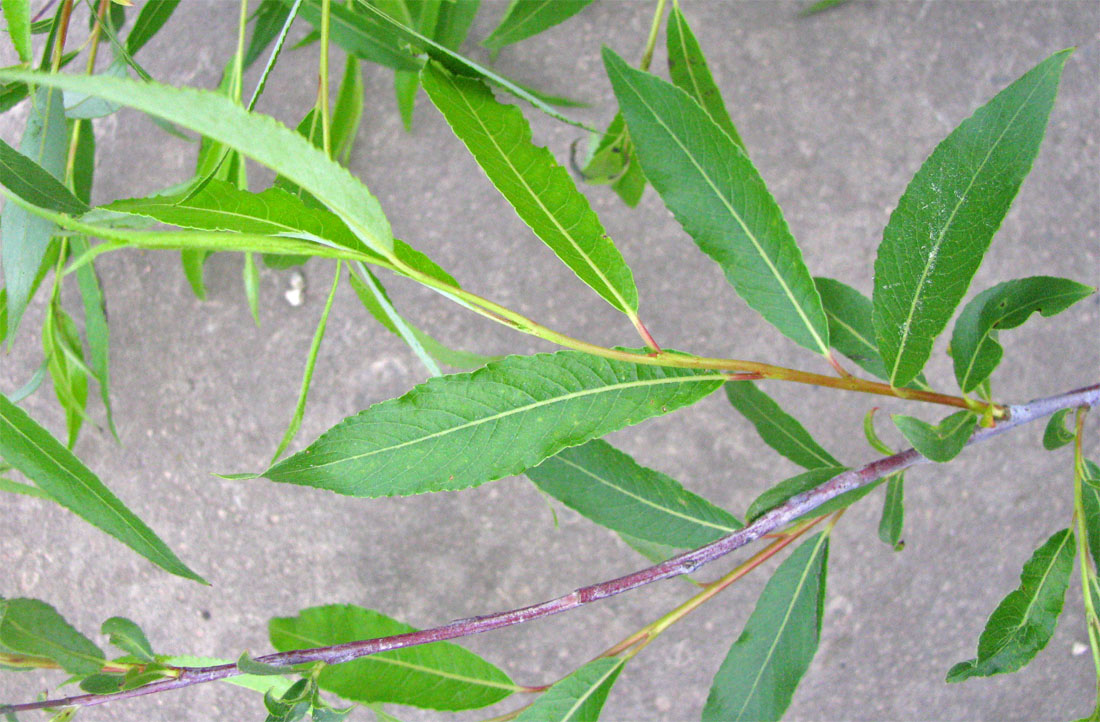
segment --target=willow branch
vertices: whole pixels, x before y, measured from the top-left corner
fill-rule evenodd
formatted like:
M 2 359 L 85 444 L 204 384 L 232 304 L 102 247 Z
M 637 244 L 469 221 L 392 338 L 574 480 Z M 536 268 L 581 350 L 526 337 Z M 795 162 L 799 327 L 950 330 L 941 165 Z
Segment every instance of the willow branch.
M 808 514 L 829 500 L 907 468 L 931 462 L 911 448 L 845 472 L 814 488 L 791 497 L 744 527 L 709 544 L 671 558 L 664 562 L 618 578 L 580 588 L 558 598 L 521 608 L 453 621 L 441 626 L 414 632 L 324 647 L 276 653 L 255 658 L 256 663 L 285 666 L 319 662 L 338 664 L 382 652 L 474 635 L 555 615 L 662 580 L 690 573 Z M 0 707 L 0 714 L 66 706 L 89 706 L 162 692 L 244 674 L 234 663 L 214 666 L 177 668 L 178 676 L 134 689 L 103 695 L 88 694 Z M 967 442 L 967 446 L 984 442 L 1013 428 L 1036 421 L 1064 408 L 1093 407 L 1100 403 L 1100 388 L 1098 384 L 1018 405 L 1007 406 L 1008 416 L 993 427 L 978 429 Z

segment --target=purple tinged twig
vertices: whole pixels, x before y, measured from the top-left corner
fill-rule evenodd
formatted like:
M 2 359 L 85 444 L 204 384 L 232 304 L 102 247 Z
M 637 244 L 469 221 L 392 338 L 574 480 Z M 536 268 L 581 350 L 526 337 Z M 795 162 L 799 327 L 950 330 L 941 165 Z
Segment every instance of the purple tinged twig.
M 764 513 L 750 524 L 709 544 L 671 558 L 659 564 L 618 578 L 583 587 L 561 597 L 526 607 L 458 620 L 431 629 L 325 647 L 276 653 L 255 658 L 256 663 L 281 666 L 320 662 L 338 664 L 381 652 L 473 635 L 554 615 L 661 580 L 690 573 L 702 566 L 718 559 L 807 514 L 831 499 L 909 467 L 930 462 L 914 449 L 907 449 L 840 474 L 814 488 L 791 497 L 782 504 Z M 0 707 L 0 714 L 66 706 L 88 706 L 166 691 L 244 674 L 234 663 L 207 667 L 179 668 L 179 676 L 132 689 L 103 695 L 87 694 Z M 1100 383 L 1009 408 L 1008 418 L 1000 420 L 995 427 L 978 429 L 968 441 L 967 446 L 980 443 L 1016 427 L 1050 415 L 1061 409 L 1100 405 Z

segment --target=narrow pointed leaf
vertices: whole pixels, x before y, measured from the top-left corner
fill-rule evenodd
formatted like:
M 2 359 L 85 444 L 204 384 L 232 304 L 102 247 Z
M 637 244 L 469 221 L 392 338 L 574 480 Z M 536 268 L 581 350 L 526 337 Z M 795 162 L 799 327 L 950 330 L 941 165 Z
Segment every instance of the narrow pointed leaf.
M 342 2 L 330 5 L 330 40 L 346 51 L 362 59 L 400 71 L 418 72 L 422 64 L 412 48 L 402 47 L 399 36 L 381 30 L 371 16 L 365 13 L 366 5 L 345 6 Z M 299 11 L 300 17 L 316 28 L 320 27 L 321 0 L 306 0 Z M 282 0 L 283 4 L 290 5 L 291 0 Z
M 591 4 L 592 0 L 513 0 L 499 24 L 480 44 L 495 52 L 506 46 L 534 36 L 572 17 Z
M 434 63 L 428 63 L 422 74 L 422 82 L 431 99 L 494 185 L 538 237 L 546 243 L 565 264 L 615 308 L 632 317 L 636 314 L 638 301 L 633 275 L 597 217 L 564 168 L 557 164 L 549 150 L 532 144 L 530 127 L 518 108 L 497 102 L 488 88 L 478 81 L 451 74 Z
M 82 346 L 74 321 L 56 304 L 49 305 L 42 331 L 43 350 L 54 391 L 66 415 L 67 445 L 70 449 L 74 447 L 79 431 L 86 416 L 87 388 L 87 375 Z
M 618 532 L 649 542 L 680 548 L 697 548 L 743 526 L 733 515 L 685 489 L 675 480 L 662 473 L 639 465 L 629 456 L 598 438 L 583 445 L 566 449 L 525 473 L 542 490 L 596 523 Z
M 1037 154 L 1054 101 L 1062 69 L 1072 50 L 1065 50 L 1051 56 L 1009 86 L 957 127 L 930 155 L 904 192 L 885 229 L 875 262 L 874 321 L 877 342 L 892 386 L 903 386 L 915 377 L 929 358 L 934 340 L 945 327 L 963 296 Z
M 525 471 L 564 449 L 695 402 L 718 389 L 722 375 L 603 359 L 574 351 L 529 356 L 511 356 L 472 373 L 438 377 L 416 387 L 402 397 L 378 404 L 334 426 L 306 449 L 267 470 L 263 475 L 274 481 L 323 488 L 349 495 L 374 497 L 462 489 Z
M 88 206 L 80 200 L 54 176 L 28 157 L 0 140 L 0 183 L 31 204 L 70 214 L 78 214 L 88 211 Z
M 33 61 L 31 38 L 31 16 L 29 0 L 4 0 L 0 6 L 12 44 L 21 62 L 27 65 Z
M 746 520 L 750 523 L 766 512 L 782 504 L 792 497 L 814 488 L 848 469 L 842 466 L 820 467 L 812 469 L 780 482 L 759 495 L 750 505 L 746 513 Z M 871 490 L 867 487 L 862 487 L 846 493 L 812 511 L 815 516 L 819 516 L 831 509 L 840 508 L 856 500 L 851 497 L 860 492 L 866 493 Z
M 136 516 L 88 469 L 79 460 L 22 410 L 0 394 L 0 456 L 41 488 L 56 501 L 97 527 L 106 532 L 170 573 L 204 583 L 206 582 L 183 564 L 159 538 Z
M 493 361 L 499 361 L 503 356 L 486 356 L 447 347 L 403 318 L 397 313 L 384 288 L 375 276 L 364 267 L 359 269 L 368 280 L 364 281 L 358 274 L 351 273 L 348 278 L 356 295 L 367 310 L 386 329 L 406 342 L 434 377 L 441 374 L 435 362 L 461 369 L 475 369 Z
M 455 2 L 445 2 L 441 4 L 434 37 L 443 46 L 456 51 L 465 40 L 475 17 L 480 7 L 480 0 L 459 0 Z
M 243 59 L 244 67 L 250 67 L 260 56 L 279 34 L 291 11 L 290 5 L 279 0 L 261 0 L 260 4 L 252 14 L 253 26 L 251 37 Z
M 77 143 L 73 160 L 73 194 L 83 203 L 90 203 L 94 181 L 96 144 L 95 139 L 94 126 L 91 120 L 83 119 L 71 123 L 70 133 L 77 134 Z M 59 211 L 74 213 L 79 211 L 66 211 L 59 208 L 54 208 Z
M 349 54 L 345 60 L 345 68 L 337 92 L 336 100 L 333 108 L 330 132 L 333 156 L 346 164 L 356 137 L 363 111 L 364 89 L 360 61 Z
M 621 113 L 617 113 L 602 136 L 593 134 L 590 139 L 590 149 L 580 172 L 585 181 L 590 184 L 610 184 L 622 176 L 629 162 L 632 151 L 628 133 Z
M 12 652 L 51 659 L 71 674 L 92 674 L 98 672 L 105 662 L 102 651 L 86 637 L 76 630 L 50 605 L 37 599 L 16 598 L 4 600 L 0 607 L 0 647 Z
M 799 249 L 775 200 L 747 156 L 688 94 L 653 75 L 634 69 L 608 48 L 603 48 L 604 62 L 644 172 L 667 206 L 703 252 L 717 262 L 739 295 L 755 310 L 795 342 L 823 355 L 829 352 L 829 331 L 819 296 Z
M 259 310 L 259 287 L 260 283 L 259 272 L 253 253 L 246 253 L 242 273 L 242 278 L 247 302 L 254 321 L 257 327 L 261 325 Z
M 370 5 L 360 3 L 356 6 L 367 22 L 361 22 L 361 27 L 367 32 L 375 33 L 399 42 L 407 43 L 419 49 L 451 72 L 460 75 L 478 78 L 497 86 L 524 100 L 542 112 L 566 123 L 587 129 L 585 125 L 558 112 L 552 105 L 584 105 L 570 99 L 552 96 L 535 91 L 496 73 L 465 57 L 445 46 L 403 25 Z M 308 0 L 315 4 L 320 0 Z
M 1100 566 L 1100 467 L 1090 460 L 1085 460 L 1085 472 L 1081 489 L 1087 540 L 1087 545 L 1094 565 Z
M 1066 279 L 1043 276 L 1036 276 L 1004 282 L 981 292 L 966 305 L 956 321 L 951 340 L 951 350 L 956 378 L 962 391 L 967 394 L 989 377 L 1001 360 L 1003 350 L 998 341 L 998 331 L 1019 327 L 1036 311 L 1044 317 L 1053 316 L 1095 292 L 1091 287 Z
M 110 379 L 109 362 L 110 334 L 107 318 L 106 302 L 93 264 L 89 263 L 77 269 L 77 279 L 83 303 L 85 323 L 85 335 L 88 341 L 89 355 L 89 365 L 99 386 L 100 395 L 106 414 L 108 425 L 113 435 L 117 438 L 110 398 Z M 70 240 L 74 254 L 82 254 L 89 250 L 87 239 L 82 236 L 75 236 Z
M 88 77 L 2 70 L 0 79 L 27 81 L 50 87 L 81 92 L 111 100 L 178 124 L 224 144 L 278 172 L 311 193 L 341 218 L 355 234 L 375 252 L 385 256 L 392 252 L 393 242 L 390 227 L 376 199 L 362 183 L 300 136 L 269 117 L 249 112 L 217 92 L 185 89 L 99 76 Z
M 394 703 L 441 710 L 456 710 L 480 708 L 504 699 L 517 689 L 505 673 L 485 660 L 455 644 L 444 642 L 384 652 L 341 664 L 326 666 L 317 677 L 319 686 L 346 699 L 363 703 Z M 416 629 L 370 609 L 348 605 L 329 605 L 301 610 L 296 617 L 273 618 L 269 624 L 271 643 L 280 651 L 317 647 L 412 632 Z
M 0 477 L 0 491 L 7 492 L 43 499 L 48 501 L 52 501 L 50 496 L 40 489 L 34 486 L 13 481 L 4 477 Z
M 765 587 L 738 640 L 734 643 L 716 675 L 702 715 L 703 722 L 719 722 L 779 720 L 788 706 L 817 649 L 823 617 L 829 540 L 827 534 L 817 534 L 804 543 L 781 564 Z
M 6 203 L 0 215 L 0 263 L 3 267 L 4 285 L 8 292 L 8 344 L 13 339 L 35 286 L 35 281 L 55 229 L 54 224 L 29 212 L 17 203 Z M 35 164 L 57 179 L 63 175 L 67 149 L 67 135 L 62 103 L 62 93 L 40 87 L 36 92 L 19 151 Z M 45 194 L 51 197 L 57 196 L 50 188 L 56 189 L 56 185 L 48 185 Z M 18 160 L 8 154 L 5 165 Z M 42 180 L 36 172 L 30 182 Z
M 1066 418 L 1074 409 L 1061 409 L 1053 414 L 1048 421 L 1044 433 L 1042 442 L 1045 449 L 1050 450 L 1054 450 L 1066 445 L 1073 441 L 1075 437 L 1074 433 L 1066 428 L 1065 423 Z
M 933 461 L 941 463 L 949 461 L 961 452 L 977 425 L 978 419 L 977 415 L 969 411 L 961 411 L 946 417 L 939 425 L 932 425 L 917 418 L 898 414 L 892 416 L 895 425 L 918 452 Z
M 1046 646 L 1054 632 L 1073 568 L 1074 552 L 1074 535 L 1068 528 L 1054 534 L 1037 550 L 1023 568 L 1020 586 L 1005 597 L 991 615 L 979 639 L 977 658 L 953 666 L 947 676 L 947 682 L 959 682 L 974 677 L 986 677 L 995 674 L 1014 672 L 1027 664 Z
M 904 472 L 899 472 L 888 477 L 887 487 L 882 512 L 878 529 L 878 535 L 881 540 L 892 547 L 898 552 L 901 547 L 901 537 L 904 525 Z
M 816 2 L 811 2 L 804 8 L 800 10 L 799 15 L 804 17 L 818 13 L 844 4 L 851 0 L 816 0 Z
M 887 379 L 886 369 L 876 344 L 873 320 L 873 306 L 871 300 L 855 289 L 841 282 L 826 277 L 814 277 L 814 283 L 820 294 L 827 319 L 831 346 L 877 378 Z M 907 386 L 917 388 L 930 389 L 923 374 L 918 374 Z
M 553 685 L 535 700 L 533 704 L 518 715 L 515 722 L 596 722 L 612 686 L 625 665 L 626 659 L 613 657 L 594 660 L 580 667 L 563 679 Z
M 841 466 L 840 462 L 822 448 L 796 419 L 787 413 L 763 391 L 750 381 L 726 382 L 725 389 L 728 400 L 755 426 L 762 439 L 777 452 L 795 463 L 808 469 L 828 466 L 833 467 Z
M 168 20 L 179 4 L 180 0 L 148 0 L 142 7 L 127 38 L 126 49 L 131 56 L 135 55 L 163 26 Z
M 101 633 L 108 635 L 110 644 L 137 658 L 143 662 L 151 662 L 155 661 L 152 648 L 146 636 L 141 627 L 131 620 L 124 617 L 111 617 L 105 621 L 101 627 Z
M 669 75 L 674 84 L 686 92 L 702 107 L 714 122 L 722 128 L 735 144 L 744 149 L 744 145 L 731 119 L 720 92 L 712 77 L 700 46 L 678 5 L 674 5 L 667 22 L 666 35 Z

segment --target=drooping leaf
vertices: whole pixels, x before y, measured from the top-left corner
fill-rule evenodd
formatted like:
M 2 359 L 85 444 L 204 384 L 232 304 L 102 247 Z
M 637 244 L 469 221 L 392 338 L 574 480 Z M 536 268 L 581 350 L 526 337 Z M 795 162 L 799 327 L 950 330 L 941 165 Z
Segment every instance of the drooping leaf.
M 564 449 L 695 402 L 716 390 L 722 379 L 721 374 L 614 361 L 571 351 L 529 356 L 511 356 L 472 373 L 433 378 L 399 398 L 378 404 L 334 426 L 306 449 L 266 470 L 262 475 L 274 481 L 323 488 L 349 495 L 374 497 L 462 489 L 525 471 Z
M 779 720 L 790 703 L 798 683 L 808 668 L 817 649 L 823 617 L 829 541 L 828 534 L 817 534 L 805 542 L 781 564 L 765 587 L 738 640 L 734 643 L 714 679 L 702 716 L 703 722 L 718 722 Z
M 784 411 L 777 403 L 750 381 L 726 382 L 725 389 L 728 400 L 755 426 L 762 439 L 779 454 L 808 469 L 828 466 L 837 467 L 841 466 L 840 462 L 822 448 L 796 419 Z
M 254 23 L 251 36 L 243 60 L 244 68 L 250 67 L 276 38 L 290 14 L 291 5 L 280 0 L 261 0 L 260 4 L 253 13 L 251 17 Z
M 621 177 L 630 161 L 633 148 L 621 113 L 617 113 L 602 136 L 594 133 L 590 138 L 590 145 L 588 154 L 583 163 L 580 172 L 586 183 L 598 185 L 613 183 Z
M 155 661 L 152 648 L 145 634 L 139 625 L 127 618 L 115 616 L 106 620 L 101 627 L 101 633 L 108 635 L 110 644 L 135 657 L 142 662 L 151 662 Z
M 79 687 L 82 691 L 92 694 L 96 694 L 103 695 L 116 693 L 122 689 L 124 682 L 124 676 L 121 674 L 93 674 L 80 680 Z
M 347 52 L 365 60 L 401 71 L 418 72 L 422 63 L 416 56 L 416 51 L 400 44 L 400 36 L 387 32 L 366 13 L 367 5 L 361 4 L 349 7 L 340 2 L 330 5 L 330 40 Z M 316 28 L 320 27 L 321 0 L 306 0 L 299 11 L 300 17 Z M 292 0 L 281 0 L 288 6 Z
M 828 324 L 831 345 L 842 354 L 876 377 L 886 379 L 887 374 L 876 344 L 873 320 L 873 308 L 871 300 L 855 289 L 839 281 L 823 277 L 814 277 L 814 283 L 821 297 Z M 922 374 L 918 374 L 907 386 L 924 389 L 930 388 Z
M 1074 409 L 1061 409 L 1053 414 L 1048 421 L 1043 436 L 1043 445 L 1046 450 L 1054 450 L 1072 442 L 1075 437 L 1074 433 L 1065 427 L 1065 420 L 1067 416 Z
M 828 481 L 848 469 L 842 466 L 814 468 L 782 481 L 760 494 L 750 505 L 746 513 L 746 521 L 751 522 L 768 511 L 784 503 L 793 496 L 800 494 Z M 846 493 L 830 501 L 813 511 L 814 517 L 824 514 L 832 509 L 841 508 L 859 499 L 853 495 L 861 496 L 871 491 L 867 486 Z
M 318 686 L 349 700 L 365 703 L 377 702 L 402 704 L 441 710 L 456 710 L 480 708 L 499 701 L 516 691 L 516 687 L 504 672 L 475 654 L 447 641 L 379 653 L 341 664 L 326 666 L 318 676 Z M 414 628 L 370 609 L 348 605 L 329 605 L 302 609 L 296 617 L 273 618 L 269 624 L 271 643 L 280 651 L 317 647 L 412 632 Z
M 205 581 L 183 564 L 159 538 L 136 516 L 75 456 L 22 410 L 0 395 L 0 456 L 46 492 L 52 498 L 90 523 L 116 538 L 170 573 L 204 583 Z
M 1091 287 L 1066 279 L 1043 276 L 1034 276 L 1000 283 L 980 293 L 965 306 L 955 323 L 950 345 L 956 378 L 962 391 L 967 394 L 989 377 L 1001 360 L 1003 350 L 998 341 L 998 331 L 1018 327 L 1037 311 L 1044 317 L 1052 316 L 1096 292 Z
M 274 464 L 297 434 L 303 417 L 317 357 L 326 330 L 328 317 L 336 294 L 342 269 L 342 263 L 338 261 L 331 287 L 315 331 L 307 357 L 296 405 L 290 422 L 270 462 Z
M 109 361 L 110 333 L 107 319 L 106 302 L 93 263 L 88 263 L 77 269 L 77 279 L 83 303 L 85 323 L 85 335 L 88 341 L 89 355 L 89 366 L 99 386 L 100 396 L 105 409 L 108 425 L 113 435 L 118 437 L 113 418 L 113 412 L 110 400 L 110 384 Z M 87 239 L 82 236 L 75 236 L 70 240 L 74 254 L 83 254 L 89 250 Z
M 148 0 L 142 7 L 127 38 L 126 49 L 131 56 L 135 55 L 163 26 L 171 16 L 181 0 Z
M 580 667 L 561 680 L 554 684 L 516 717 L 516 722 L 596 722 L 612 686 L 625 665 L 626 660 L 620 657 L 595 659 Z
M 875 263 L 874 322 L 877 342 L 891 385 L 903 386 L 915 377 L 930 356 L 934 339 L 944 328 L 958 305 L 1036 156 L 1056 94 L 1061 72 L 1071 49 L 1052 55 L 1009 86 L 957 127 L 928 157 L 901 197 L 886 226 Z
M 206 290 L 204 276 L 204 268 L 206 262 L 212 254 L 212 249 L 182 249 L 180 253 L 182 269 L 195 297 L 201 301 L 206 299 Z
M 1056 627 L 1073 567 L 1074 551 L 1074 535 L 1068 528 L 1054 534 L 1038 549 L 1024 566 L 1020 586 L 1005 597 L 991 615 L 979 639 L 977 658 L 954 665 L 947 675 L 947 682 L 959 682 L 974 677 L 986 677 L 994 674 L 1014 672 L 1029 663 L 1048 643 Z
M 360 61 L 349 54 L 345 60 L 344 71 L 337 91 L 337 95 L 332 114 L 330 133 L 333 157 L 346 164 L 360 124 L 363 109 L 364 91 Z
M 901 537 L 904 525 L 904 472 L 899 472 L 888 477 L 887 486 L 882 512 L 878 529 L 878 535 L 881 540 L 899 552 L 902 547 Z
M 0 6 L 12 44 L 21 62 L 27 65 L 33 61 L 31 38 L 31 16 L 29 0 L 4 0 Z
M 434 38 L 441 45 L 452 50 L 457 50 L 465 40 L 480 6 L 480 0 L 458 0 L 454 2 L 444 2 L 440 5 Z
M 73 194 L 83 203 L 90 203 L 94 179 L 96 146 L 93 122 L 88 119 L 82 119 L 71 123 L 71 133 L 76 135 L 76 146 L 73 159 Z M 74 212 L 58 208 L 54 208 L 62 212 Z
M 717 262 L 738 294 L 755 310 L 795 342 L 821 354 L 829 354 L 829 331 L 819 296 L 798 247 L 776 202 L 746 155 L 694 100 L 680 89 L 652 75 L 632 68 L 608 48 L 603 48 L 604 62 L 644 172 L 667 206 L 703 252 Z
M 0 608 L 0 647 L 6 651 L 51 659 L 71 674 L 92 674 L 99 671 L 105 662 L 103 652 L 86 637 L 72 627 L 51 605 L 36 599 L 16 598 L 4 600 Z
M 88 205 L 79 199 L 54 176 L 33 160 L 10 146 L 0 138 L 0 183 L 31 204 L 70 214 L 80 214 L 88 210 Z
M 48 307 L 42 330 L 43 351 L 55 393 L 66 415 L 67 445 L 72 450 L 86 415 L 88 369 L 84 363 L 82 345 L 75 323 L 59 304 L 51 303 Z
M 260 327 L 259 302 L 259 285 L 260 283 L 259 272 L 253 253 L 245 253 L 244 262 L 242 273 L 242 278 L 247 301 L 256 326 Z
M 532 144 L 530 127 L 518 108 L 498 103 L 488 88 L 478 81 L 451 74 L 434 63 L 428 63 L 422 73 L 422 82 L 429 96 L 495 186 L 537 236 L 580 278 L 615 308 L 633 318 L 636 314 L 638 301 L 633 275 L 584 196 L 577 189 L 565 168 L 557 164 L 549 150 Z
M 30 299 L 35 278 L 38 273 L 55 229 L 54 224 L 29 212 L 18 204 L 8 202 L 0 213 L 0 263 L 3 267 L 5 288 L 8 292 L 8 342 L 9 348 Z M 20 146 L 20 152 L 55 178 L 61 178 L 64 170 L 67 150 L 67 136 L 62 104 L 62 93 L 47 88 L 37 89 Z M 35 173 L 31 178 L 32 183 L 42 179 Z M 46 194 L 52 197 L 57 195 L 47 188 Z M 4 166 L 16 160 L 10 156 Z
M 34 486 L 13 481 L 4 477 L 0 477 L 0 491 L 18 494 L 43 499 L 48 501 L 52 501 L 48 494 Z
M 449 348 L 411 324 L 397 313 L 384 288 L 376 276 L 363 266 L 358 268 L 359 274 L 349 273 L 349 280 L 359 300 L 373 317 L 389 331 L 406 342 L 425 366 L 429 373 L 434 376 L 443 375 L 436 362 L 464 369 L 474 369 L 504 357 L 485 356 Z
M 96 76 L 57 75 L 0 69 L 0 79 L 27 81 L 50 87 L 96 95 L 165 119 L 209 137 L 271 168 L 304 188 L 330 208 L 372 250 L 384 256 L 392 252 L 393 242 L 390 227 L 377 201 L 365 186 L 340 165 L 328 158 L 303 138 L 267 116 L 247 112 L 234 102 L 216 92 L 167 87 L 154 83 Z
M 536 467 L 527 470 L 526 475 L 542 490 L 596 523 L 618 532 L 646 541 L 679 548 L 697 548 L 743 526 L 733 515 L 685 489 L 671 477 L 638 464 L 629 456 L 602 440 L 596 439 L 580 446 L 565 449 Z
M 744 145 L 731 119 L 718 87 L 713 79 L 700 46 L 678 5 L 674 5 L 667 22 L 666 35 L 669 74 L 673 83 L 698 102 L 712 120 L 724 130 L 734 143 L 744 150 Z
M 1100 466 L 1090 460 L 1085 460 L 1085 472 L 1081 489 L 1087 540 L 1087 545 L 1094 564 L 1100 567 Z
M 580 105 L 576 101 L 548 95 L 535 91 L 490 70 L 391 18 L 373 6 L 357 1 L 356 6 L 362 18 L 359 22 L 362 31 L 387 38 L 389 42 L 407 43 L 423 52 L 454 74 L 478 78 L 497 86 L 524 100 L 542 112 L 566 123 L 588 129 L 583 124 L 566 116 L 555 109 L 552 105 Z M 308 0 L 315 5 L 320 0 Z M 416 68 L 408 68 L 420 70 L 419 63 Z
M 480 44 L 495 53 L 505 46 L 534 36 L 572 17 L 591 4 L 592 0 L 512 0 L 499 24 Z
M 962 451 L 978 423 L 978 416 L 973 412 L 964 410 L 948 416 L 937 425 L 932 425 L 917 418 L 898 414 L 892 415 L 892 419 L 897 427 L 915 449 L 930 460 L 941 463 L 949 461 Z
M 849 2 L 849 0 L 818 0 L 810 3 L 799 12 L 799 16 L 809 16 Z

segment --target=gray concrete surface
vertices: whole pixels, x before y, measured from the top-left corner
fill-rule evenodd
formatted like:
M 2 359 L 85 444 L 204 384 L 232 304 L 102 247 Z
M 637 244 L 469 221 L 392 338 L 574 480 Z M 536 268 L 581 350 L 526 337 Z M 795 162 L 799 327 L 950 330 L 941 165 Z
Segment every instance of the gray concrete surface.
M 267 652 L 266 619 L 331 601 L 361 603 L 418 626 L 533 602 L 641 567 L 641 559 L 603 530 L 559 508 L 557 529 L 545 501 L 524 478 L 504 480 L 469 491 L 403 499 L 360 500 L 260 481 L 228 482 L 209 473 L 261 469 L 289 420 L 308 344 L 331 277 L 331 265 L 310 262 L 305 305 L 286 304 L 287 272 L 262 273 L 260 329 L 249 319 L 236 255 L 218 255 L 208 265 L 209 300 L 199 303 L 189 291 L 174 253 L 125 252 L 100 259 L 111 314 L 113 395 L 122 445 L 105 433 L 98 403 L 76 449 L 82 458 L 191 565 L 214 583 L 208 588 L 168 576 L 61 509 L 26 497 L 0 496 L 0 594 L 46 599 L 88 635 L 107 617 L 121 613 L 141 623 L 160 651 L 229 657 Z M 683 2 L 752 156 L 776 195 L 814 273 L 837 277 L 869 293 L 873 256 L 889 211 L 924 157 L 957 123 L 1014 78 L 1056 50 L 1076 44 L 1040 156 L 973 285 L 975 291 L 1016 276 L 1051 273 L 1100 286 L 1100 5 L 1094 2 L 855 2 L 811 19 L 798 19 L 790 2 L 719 2 Z M 877 540 L 878 494 L 849 512 L 835 532 L 824 633 L 817 656 L 788 713 L 791 720 L 1059 720 L 1086 715 L 1093 696 L 1092 662 L 1071 650 L 1087 640 L 1076 576 L 1055 638 L 1030 666 L 1018 674 L 946 686 L 949 665 L 972 656 L 988 612 L 1015 584 L 1028 554 L 1072 516 L 1070 454 L 1043 452 L 1038 426 L 968 451 L 954 463 L 909 475 L 905 552 L 893 553 Z M 411 137 L 400 128 L 387 71 L 365 65 L 368 107 L 350 165 L 378 195 L 397 233 L 437 259 L 468 287 L 576 336 L 608 344 L 634 342 L 628 324 L 559 265 L 505 205 L 423 96 Z M 825 370 L 820 362 L 766 328 L 692 245 L 650 189 L 638 210 L 627 210 L 603 188 L 585 190 L 636 273 L 645 321 L 664 346 Z M 759 444 L 750 427 L 717 395 L 686 411 L 614 435 L 614 443 L 719 503 L 740 512 L 759 491 L 795 470 Z M 713 675 L 751 609 L 766 577 L 758 573 L 671 630 L 627 666 L 604 711 L 606 720 L 697 719 Z M 413 355 L 369 318 L 345 286 L 337 297 L 298 446 L 366 405 L 399 395 L 426 377 Z M 501 53 L 497 68 L 539 87 L 592 102 L 575 116 L 600 125 L 612 115 L 611 93 L 599 61 L 600 43 L 637 58 L 653 4 L 603 0 L 566 25 Z M 686 598 L 688 585 L 670 581 L 560 617 L 466 641 L 524 684 L 547 683 Z M 1094 382 L 1100 365 L 1100 302 L 1094 297 L 1064 315 L 1003 334 L 1008 356 L 995 378 L 997 398 L 1015 402 Z M 126 111 L 98 122 L 97 202 L 146 192 L 187 178 L 196 148 L 164 135 L 144 117 Z M 141 58 L 157 78 L 209 88 L 232 51 L 236 5 L 228 0 L 187 0 Z M 859 428 L 870 405 L 936 414 L 857 395 L 775 384 L 767 386 L 839 457 L 853 463 L 871 458 Z M 85 711 L 81 720 L 259 720 L 260 698 L 227 685 L 209 685 Z M 486 352 L 536 352 L 550 347 L 482 321 L 422 289 L 394 280 L 390 292 L 409 316 L 445 341 Z M 260 109 L 294 123 L 312 100 L 316 50 L 291 52 L 277 68 Z M 40 303 L 30 309 L 13 352 L 0 355 L 0 390 L 20 387 L 39 363 Z M 536 138 L 564 161 L 578 130 L 530 112 Z M 58 676 L 0 675 L 0 700 L 30 700 Z M 24 404 L 54 431 L 62 426 L 57 404 L 46 386 Z M 936 387 L 954 387 L 942 341 L 929 369 Z M 484 37 L 505 6 L 487 2 L 471 37 Z M 22 115 L 0 118 L 2 137 L 14 143 Z M 398 709 L 405 720 L 440 719 L 440 714 Z M 66 289 L 66 304 L 79 308 L 74 289 Z

